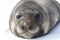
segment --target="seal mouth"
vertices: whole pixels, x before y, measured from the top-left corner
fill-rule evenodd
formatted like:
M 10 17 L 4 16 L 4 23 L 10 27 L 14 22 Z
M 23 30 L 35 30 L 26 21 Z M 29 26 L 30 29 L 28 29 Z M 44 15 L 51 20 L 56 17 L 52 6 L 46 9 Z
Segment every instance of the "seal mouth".
M 33 38 L 38 35 L 36 34 L 39 33 L 40 29 L 40 27 L 38 26 L 33 26 L 36 27 L 31 30 L 25 29 L 27 30 L 22 30 L 18 25 L 15 30 L 17 35 L 18 36 L 24 38 L 29 38 L 27 39 Z
M 33 37 L 34 36 L 30 33 L 25 33 L 21 34 L 23 38 L 28 38 L 28 39 Z
M 43 32 L 41 33 L 40 34 L 41 31 L 36 32 L 38 33 L 34 33 L 26 32 L 21 34 L 20 37 L 27 39 L 31 39 L 36 38 L 43 36 Z
M 16 34 L 18 37 L 27 38 L 29 39 L 33 37 L 34 34 L 32 33 L 26 32 L 20 33 L 22 32 L 18 33 L 16 30 Z

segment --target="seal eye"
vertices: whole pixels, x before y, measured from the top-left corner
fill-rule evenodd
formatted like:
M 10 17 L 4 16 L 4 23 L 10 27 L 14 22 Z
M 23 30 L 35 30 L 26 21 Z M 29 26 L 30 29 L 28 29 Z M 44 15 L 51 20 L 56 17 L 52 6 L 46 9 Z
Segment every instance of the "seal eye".
M 39 20 L 40 19 L 42 18 L 42 13 L 39 13 L 35 15 L 35 18 Z
M 21 16 L 22 15 L 17 15 L 16 17 L 18 20 Z

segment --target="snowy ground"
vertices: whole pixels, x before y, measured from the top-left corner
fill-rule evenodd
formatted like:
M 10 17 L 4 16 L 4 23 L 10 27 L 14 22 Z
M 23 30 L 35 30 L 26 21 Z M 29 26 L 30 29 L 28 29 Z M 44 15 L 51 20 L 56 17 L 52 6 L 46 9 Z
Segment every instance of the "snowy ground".
M 19 38 L 12 34 L 9 29 L 9 19 L 11 12 L 13 8 L 20 0 L 0 0 L 0 40 L 60 40 L 60 23 L 47 35 L 40 38 L 32 39 L 25 39 Z M 60 3 L 60 0 L 56 0 L 59 1 Z

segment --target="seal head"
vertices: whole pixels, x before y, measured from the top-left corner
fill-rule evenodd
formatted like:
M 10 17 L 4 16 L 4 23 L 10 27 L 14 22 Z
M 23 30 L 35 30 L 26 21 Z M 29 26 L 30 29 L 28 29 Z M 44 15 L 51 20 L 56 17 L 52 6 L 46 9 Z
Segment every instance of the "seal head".
M 41 36 L 48 33 L 51 28 L 55 25 L 58 20 L 59 16 L 58 12 L 56 8 L 56 6 L 54 9 L 50 9 L 49 5 L 50 6 L 50 4 L 51 3 L 47 2 L 49 4 L 47 7 L 46 2 L 43 4 L 41 2 L 39 3 L 43 5 L 40 5 L 38 4 L 39 2 L 38 3 L 34 1 L 25 1 L 27 2 L 19 3 L 17 4 L 15 8 L 14 8 L 10 17 L 10 21 L 9 21 L 11 32 L 12 30 L 12 34 L 13 32 L 16 36 L 26 38 L 33 38 Z M 51 7 L 53 7 L 54 7 L 54 4 L 52 3 Z M 53 17 L 54 15 L 54 19 Z M 42 0 L 42 2 L 43 2 L 43 1 Z M 55 9 L 56 9 L 56 10 L 55 11 Z M 51 12 L 51 10 L 52 10 L 52 11 Z M 54 10 L 54 11 L 53 12 L 53 10 Z M 56 13 L 57 13 L 57 14 L 56 15 Z M 53 5 L 53 6 L 52 6 L 52 5 Z

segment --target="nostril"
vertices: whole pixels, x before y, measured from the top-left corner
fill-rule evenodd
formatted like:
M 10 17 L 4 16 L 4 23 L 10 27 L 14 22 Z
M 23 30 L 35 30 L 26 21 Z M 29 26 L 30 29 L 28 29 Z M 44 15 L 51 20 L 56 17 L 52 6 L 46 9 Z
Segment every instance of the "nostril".
M 25 29 L 22 25 L 21 29 L 24 30 Z
M 34 28 L 31 26 L 29 26 L 29 30 L 32 30 Z

